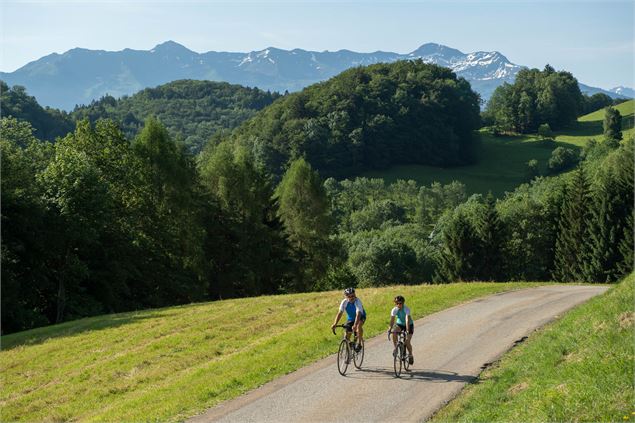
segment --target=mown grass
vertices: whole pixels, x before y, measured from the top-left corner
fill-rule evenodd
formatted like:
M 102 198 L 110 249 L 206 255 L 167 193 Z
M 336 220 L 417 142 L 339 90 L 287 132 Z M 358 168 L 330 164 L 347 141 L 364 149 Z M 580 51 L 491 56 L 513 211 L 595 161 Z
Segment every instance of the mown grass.
M 179 421 L 336 351 L 338 340 L 329 330 L 341 298 L 339 291 L 230 300 L 90 318 L 1 337 L 0 368 L 2 379 L 0 403 L 2 421 Z M 528 283 L 459 283 L 448 285 L 427 285 L 361 289 L 359 295 L 368 311 L 367 336 L 378 334 L 387 327 L 392 297 L 397 293 L 404 295 L 415 316 L 421 317 L 480 296 L 537 285 Z
M 635 391 L 633 379 L 635 358 L 633 324 L 635 316 L 634 312 L 635 276 L 631 275 L 602 296 L 597 297 L 569 312 L 560 320 L 533 334 L 521 345 L 510 352 L 493 368 L 484 372 L 476 384 L 470 385 L 454 400 L 434 417 L 433 422 L 513 422 L 542 421 L 546 422 L 565 421 L 635 421 Z

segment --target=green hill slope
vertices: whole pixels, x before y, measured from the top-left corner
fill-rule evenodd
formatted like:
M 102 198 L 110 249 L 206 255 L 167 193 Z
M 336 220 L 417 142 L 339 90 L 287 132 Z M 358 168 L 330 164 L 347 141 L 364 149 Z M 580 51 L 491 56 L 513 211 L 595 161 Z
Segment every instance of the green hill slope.
M 3 421 L 60 421 L 65 420 L 102 421 L 177 421 L 193 415 L 226 399 L 233 397 L 336 351 L 338 339 L 329 332 L 341 295 L 338 291 L 240 299 L 89 318 L 5 336 L 1 338 L 0 367 L 3 377 L 3 388 L 0 395 Z M 362 289 L 359 293 L 369 316 L 365 329 L 367 336 L 378 334 L 387 327 L 393 295 L 403 293 L 417 318 L 480 296 L 536 285 L 527 283 L 458 283 L 449 285 L 428 285 Z
M 400 179 L 417 181 L 419 185 L 428 185 L 435 181 L 446 183 L 456 180 L 465 184 L 468 194 L 477 193 L 485 194 L 490 190 L 497 196 L 502 196 L 505 191 L 511 191 L 520 184 L 526 181 L 526 163 L 533 159 L 538 160 L 541 173 L 545 173 L 552 150 L 559 146 L 577 149 L 583 147 L 588 139 L 594 138 L 601 142 L 603 131 L 604 110 L 599 110 L 579 118 L 575 127 L 556 133 L 556 143 L 551 145 L 541 142 L 536 136 L 530 135 L 495 137 L 486 132 L 481 131 L 481 144 L 477 152 L 479 160 L 476 164 L 465 166 L 445 168 L 419 165 L 395 166 L 387 170 L 365 172 L 361 176 L 373 178 L 381 178 L 390 183 Z M 615 107 L 622 114 L 623 124 L 623 135 L 625 139 L 635 133 L 633 128 L 635 100 L 630 100 Z
M 633 365 L 635 358 L 633 339 L 635 275 L 631 275 L 604 295 L 592 299 L 569 313 L 560 320 L 534 334 L 523 344 L 504 357 L 498 365 L 482 374 L 479 383 L 470 386 L 456 399 L 437 415 L 433 421 L 467 422 L 480 421 L 494 422 L 561 421 L 631 421 L 635 419 L 635 392 L 633 388 Z
M 576 125 L 572 128 L 562 131 L 556 132 L 556 140 L 562 142 L 581 147 L 584 146 L 588 139 L 595 139 L 600 142 L 603 137 L 603 130 L 604 108 L 578 118 Z M 615 106 L 622 116 L 622 124 L 623 138 L 626 139 L 634 134 L 634 116 L 635 100 L 630 100 Z

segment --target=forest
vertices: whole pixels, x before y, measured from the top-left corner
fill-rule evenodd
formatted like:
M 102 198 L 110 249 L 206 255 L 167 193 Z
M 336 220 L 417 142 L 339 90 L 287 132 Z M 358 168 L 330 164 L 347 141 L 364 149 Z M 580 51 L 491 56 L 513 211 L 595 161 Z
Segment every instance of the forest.
M 572 159 L 571 171 L 547 176 L 529 175 L 527 182 L 500 199 L 480 194 L 468 196 L 460 182 L 419 186 L 412 180 L 392 183 L 354 176 L 360 170 L 407 162 L 453 167 L 473 161 L 480 126 L 479 99 L 466 82 L 447 69 L 414 61 L 355 68 L 302 91 L 282 96 L 251 89 L 192 81 L 175 83 L 122 99 L 106 98 L 68 114 L 42 108 L 21 88 L 2 86 L 3 115 L 0 129 L 2 225 L 2 333 L 8 333 L 92 315 L 226 298 L 395 284 L 444 283 L 458 281 L 556 280 L 561 281 L 613 282 L 633 269 L 633 139 L 622 139 L 620 115 L 600 98 L 596 103 L 606 108 L 604 139 L 590 142 Z M 482 115 L 493 131 L 538 131 L 541 125 L 566 128 L 591 102 L 580 94 L 575 77 L 547 69 L 531 71 L 497 93 Z M 569 93 L 568 99 L 549 105 L 536 99 L 534 121 L 523 115 L 509 119 L 497 104 L 512 104 L 518 87 L 534 87 L 533 83 Z M 219 112 L 194 111 L 203 103 Z M 147 105 L 153 104 L 165 109 L 163 116 Z M 54 136 L 54 142 L 45 142 L 36 135 Z M 171 120 L 179 106 L 184 114 Z M 190 113 L 200 117 L 187 125 Z

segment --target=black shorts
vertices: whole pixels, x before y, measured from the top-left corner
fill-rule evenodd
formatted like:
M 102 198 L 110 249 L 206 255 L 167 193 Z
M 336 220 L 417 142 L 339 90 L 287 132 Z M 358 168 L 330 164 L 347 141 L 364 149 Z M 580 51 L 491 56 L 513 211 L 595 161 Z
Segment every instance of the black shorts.
M 412 322 L 409 327 L 408 333 L 412 335 L 414 332 L 414 325 Z M 406 328 L 406 326 L 405 325 L 397 324 L 398 328 L 399 326 L 401 330 L 405 330 Z
M 352 332 L 352 326 L 353 326 L 355 321 L 353 320 L 349 320 L 343 325 L 346 329 L 347 332 Z M 365 316 L 361 316 L 360 319 L 361 322 L 365 322 L 366 318 Z

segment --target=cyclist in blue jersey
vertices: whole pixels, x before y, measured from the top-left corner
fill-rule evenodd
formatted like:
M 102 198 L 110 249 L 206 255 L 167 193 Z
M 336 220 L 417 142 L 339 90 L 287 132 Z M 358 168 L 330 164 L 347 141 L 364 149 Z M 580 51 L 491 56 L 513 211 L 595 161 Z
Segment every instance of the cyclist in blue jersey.
M 335 328 L 343 314 L 346 313 L 347 319 L 345 326 L 347 330 L 347 339 L 350 339 L 350 332 L 357 332 L 358 344 L 355 349 L 360 352 L 363 338 L 363 326 L 366 319 L 366 314 L 360 299 L 356 297 L 355 290 L 353 287 L 345 289 L 344 294 L 346 298 L 341 302 L 335 321 L 331 327 L 333 329 Z
M 408 332 L 406 338 L 406 347 L 409 353 L 409 364 L 413 364 L 414 362 L 411 343 L 410 341 L 414 332 L 414 324 L 411 317 L 410 310 L 405 304 L 405 297 L 399 295 L 394 298 L 395 307 L 391 310 L 391 314 L 389 330 L 392 329 L 396 319 L 396 327 L 392 335 L 393 343 L 395 347 L 393 354 L 396 354 L 397 338 L 397 333 L 408 328 Z

